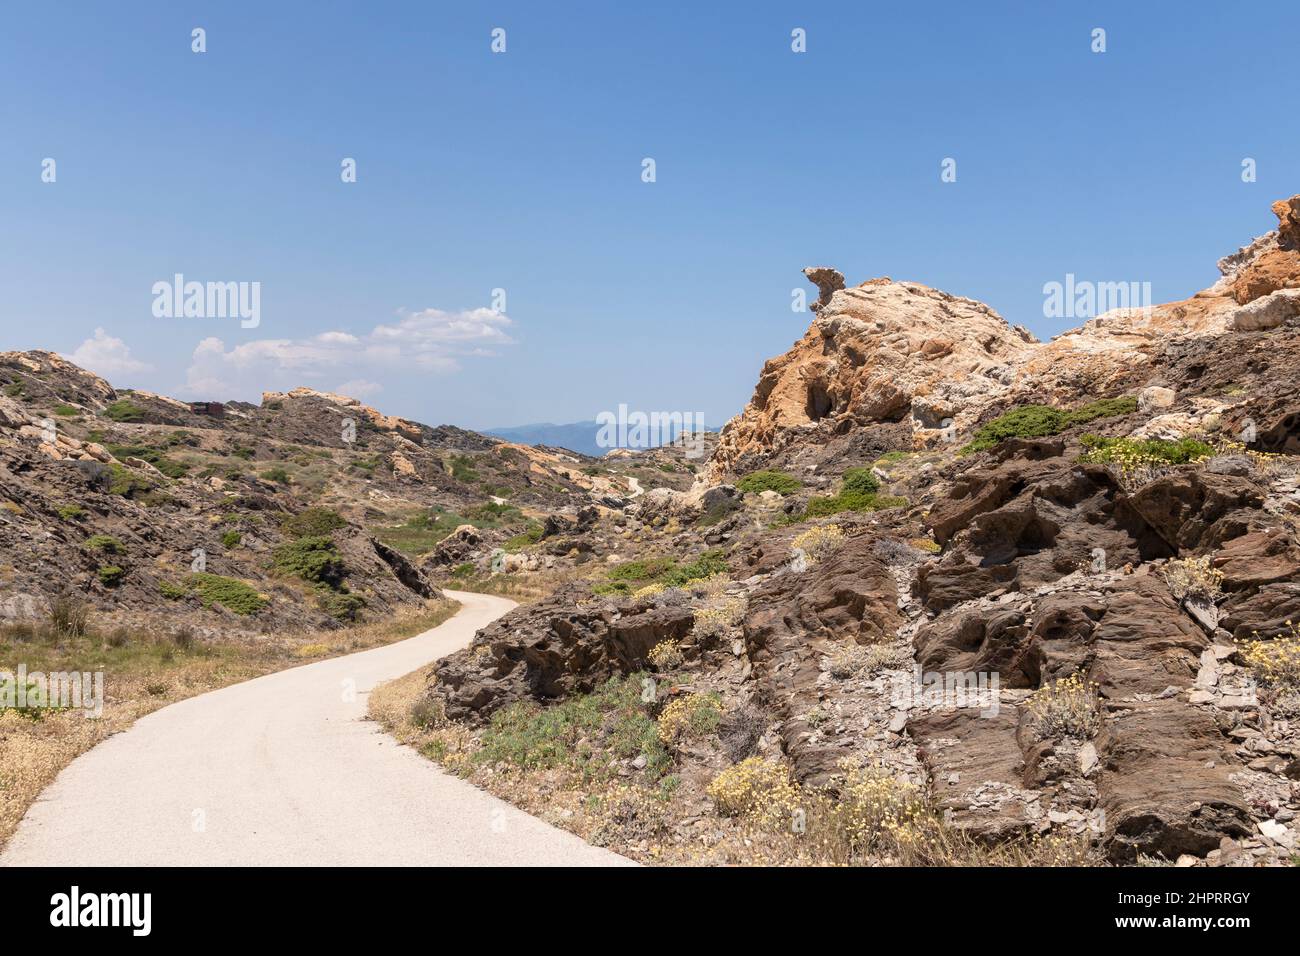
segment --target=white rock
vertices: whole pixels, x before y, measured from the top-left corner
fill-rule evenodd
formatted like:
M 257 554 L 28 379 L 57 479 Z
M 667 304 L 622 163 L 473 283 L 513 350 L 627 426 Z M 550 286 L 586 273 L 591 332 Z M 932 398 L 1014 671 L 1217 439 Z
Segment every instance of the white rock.
M 1089 775 L 1097 766 L 1099 762 L 1099 758 L 1094 744 L 1090 742 L 1086 742 L 1080 748 L 1078 752 L 1078 760 L 1080 772 L 1085 777 Z
M 1281 289 L 1257 299 L 1235 311 L 1230 322 L 1230 328 L 1239 331 L 1251 331 L 1275 328 L 1284 324 L 1287 320 L 1300 315 L 1300 290 L 1290 289 Z
M 1156 409 L 1170 408 L 1173 404 L 1175 397 L 1174 389 L 1158 386 L 1149 386 L 1140 393 L 1138 399 L 1138 409 L 1146 413 Z

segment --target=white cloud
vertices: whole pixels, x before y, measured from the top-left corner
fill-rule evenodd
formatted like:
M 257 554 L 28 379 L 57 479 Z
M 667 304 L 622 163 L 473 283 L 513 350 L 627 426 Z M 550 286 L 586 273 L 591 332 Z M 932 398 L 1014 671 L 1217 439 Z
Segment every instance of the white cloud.
M 491 356 L 495 347 L 514 343 L 508 331 L 513 322 L 505 315 L 485 308 L 453 313 L 430 308 L 420 311 L 398 310 L 396 322 L 378 325 L 362 337 L 333 329 L 305 339 L 255 339 L 227 349 L 221 340 L 210 336 L 198 343 L 187 371 L 187 392 L 206 398 L 256 398 L 263 390 L 280 390 L 302 384 L 319 387 L 320 381 L 336 380 L 339 373 L 382 373 L 405 369 L 450 373 L 459 370 L 458 358 L 466 356 Z M 370 378 L 359 376 L 332 390 L 359 397 L 363 390 L 372 394 L 382 387 Z
M 362 379 L 355 379 L 342 383 L 330 391 L 358 399 L 381 392 L 384 386 L 374 382 Z
M 132 357 L 130 349 L 123 340 L 110 335 L 101 327 L 97 327 L 92 337 L 84 340 L 68 358 L 74 363 L 109 379 L 121 375 L 139 373 L 150 369 L 149 365 Z

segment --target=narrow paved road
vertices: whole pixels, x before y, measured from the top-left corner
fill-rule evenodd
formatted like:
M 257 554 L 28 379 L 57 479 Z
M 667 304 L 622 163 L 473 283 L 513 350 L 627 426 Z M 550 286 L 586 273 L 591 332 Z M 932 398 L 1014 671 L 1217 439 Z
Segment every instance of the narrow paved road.
M 28 812 L 0 859 L 3 865 L 617 865 L 631 862 L 538 820 L 446 773 L 364 719 L 370 689 L 468 644 L 477 630 L 514 606 L 504 598 L 449 591 L 463 606 L 456 616 L 431 631 L 399 643 L 272 674 L 179 702 L 144 717 L 125 732 L 110 738 L 68 766 Z

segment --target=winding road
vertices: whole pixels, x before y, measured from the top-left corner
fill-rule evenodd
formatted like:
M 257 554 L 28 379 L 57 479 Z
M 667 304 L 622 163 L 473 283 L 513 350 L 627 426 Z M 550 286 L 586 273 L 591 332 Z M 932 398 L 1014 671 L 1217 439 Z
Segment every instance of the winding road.
M 126 731 L 108 739 L 70 764 L 30 809 L 0 858 L 0 865 L 66 865 L 70 866 L 187 865 L 632 865 L 630 861 L 547 824 L 445 772 L 365 719 L 369 691 L 378 683 L 401 676 L 468 644 L 477 630 L 515 606 L 506 599 L 473 593 L 447 592 L 463 605 L 457 614 L 437 628 L 398 643 L 279 672 L 181 701 L 141 718 Z

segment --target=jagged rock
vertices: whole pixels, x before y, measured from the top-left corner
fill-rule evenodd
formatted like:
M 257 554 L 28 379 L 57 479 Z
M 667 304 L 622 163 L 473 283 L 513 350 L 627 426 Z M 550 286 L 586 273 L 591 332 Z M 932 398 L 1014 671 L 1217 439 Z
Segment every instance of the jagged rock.
M 1277 328 L 1294 318 L 1300 315 L 1300 289 L 1280 289 L 1256 299 L 1239 309 L 1233 314 L 1231 327 L 1238 331 L 1253 331 Z
M 808 280 L 818 287 L 819 297 L 811 306 L 812 312 L 818 312 L 829 303 L 834 293 L 845 288 L 845 276 L 837 270 L 827 267 L 807 267 L 802 271 Z
M 776 575 L 753 591 L 744 623 L 746 649 L 758 683 L 760 697 L 780 718 L 783 744 L 801 783 L 825 784 L 834 774 L 838 760 L 849 755 L 840 746 L 815 741 L 806 715 L 819 704 L 820 659 L 831 643 L 871 644 L 891 638 L 901 620 L 894 577 L 872 548 L 873 542 L 864 535 L 847 543 L 840 551 L 808 571 Z
M 427 694 L 443 703 L 448 718 L 481 722 L 509 703 L 525 700 L 549 701 L 590 691 L 613 676 L 624 675 L 645 667 L 649 651 L 662 641 L 683 639 L 689 632 L 695 617 L 687 607 L 657 606 L 620 617 L 610 606 L 581 609 L 574 606 L 575 591 L 567 591 L 541 602 L 513 610 L 478 633 L 470 647 L 443 658 L 434 665 Z

